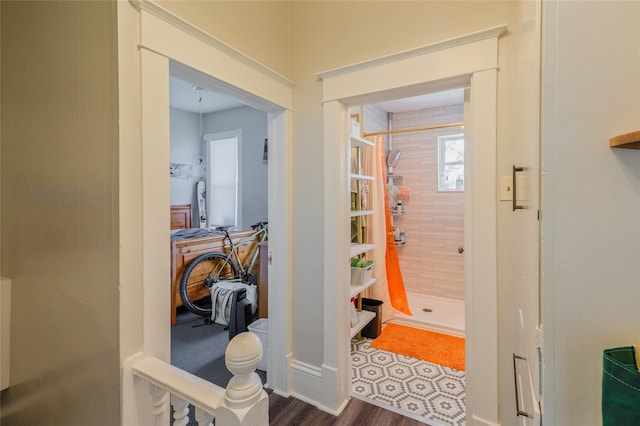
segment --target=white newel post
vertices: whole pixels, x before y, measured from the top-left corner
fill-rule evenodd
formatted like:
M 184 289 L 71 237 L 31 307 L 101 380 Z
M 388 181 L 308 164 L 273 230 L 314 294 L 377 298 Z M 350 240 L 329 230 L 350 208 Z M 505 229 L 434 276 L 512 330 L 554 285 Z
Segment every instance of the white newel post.
M 140 404 L 151 408 L 151 412 L 141 406 L 135 418 L 123 423 L 124 425 L 152 424 L 156 426 L 166 426 L 170 424 L 170 409 L 173 405 L 173 425 L 187 425 L 189 421 L 190 403 L 195 407 L 195 418 L 200 426 L 211 426 L 214 417 L 217 425 L 232 426 L 264 426 L 269 424 L 269 411 L 268 394 L 263 390 L 262 382 L 255 370 L 263 356 L 263 350 L 260 338 L 251 332 L 237 334 L 229 343 L 225 353 L 225 362 L 227 367 L 234 375 L 225 389 L 154 357 L 136 357 L 131 360 L 132 364 L 131 370 L 135 379 L 145 381 L 144 391 L 151 395 L 151 401 L 141 395 Z
M 234 374 L 225 391 L 224 403 L 216 413 L 216 420 L 220 420 L 220 424 L 239 425 L 269 425 L 268 406 L 268 396 L 263 389 L 261 379 L 255 371 L 263 355 L 262 343 L 257 335 L 246 331 L 234 337 L 229 344 L 225 353 L 225 362 L 228 369 Z

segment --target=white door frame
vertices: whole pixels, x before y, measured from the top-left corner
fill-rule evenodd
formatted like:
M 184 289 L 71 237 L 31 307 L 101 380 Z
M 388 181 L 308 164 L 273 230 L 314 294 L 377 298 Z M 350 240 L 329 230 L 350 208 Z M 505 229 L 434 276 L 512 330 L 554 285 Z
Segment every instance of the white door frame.
M 347 106 L 371 103 L 458 87 L 469 87 L 470 100 L 465 113 L 465 215 L 466 377 L 467 424 L 498 424 L 498 311 L 497 288 L 497 92 L 498 38 L 507 30 L 505 25 L 446 41 L 318 74 L 323 81 L 324 123 L 324 165 L 325 179 L 324 202 L 324 320 L 323 405 L 330 411 L 340 412 L 351 394 L 351 372 L 349 360 L 348 286 L 343 284 L 349 282 L 348 267 L 349 250 L 347 225 L 349 216 L 347 146 L 349 130 Z
M 121 323 L 121 333 L 136 335 L 136 330 L 142 330 L 142 352 L 169 362 L 170 353 L 169 234 L 169 219 L 170 193 L 168 169 L 169 157 L 169 75 L 174 75 L 208 89 L 227 94 L 267 113 L 269 126 L 269 185 L 268 206 L 270 235 L 269 252 L 269 357 L 268 374 L 269 386 L 278 394 L 289 396 L 289 361 L 291 357 L 291 309 L 288 303 L 291 291 L 291 273 L 288 267 L 291 256 L 291 198 L 291 154 L 293 83 L 275 72 L 195 27 L 152 2 L 131 0 L 131 4 L 139 11 L 142 121 L 141 126 L 141 152 L 142 280 L 141 316 L 133 318 L 126 316 Z M 124 377 L 126 395 L 130 378 Z M 124 293 L 122 303 L 131 303 Z M 123 293 L 136 291 L 123 288 Z M 125 397 L 122 404 L 129 404 Z

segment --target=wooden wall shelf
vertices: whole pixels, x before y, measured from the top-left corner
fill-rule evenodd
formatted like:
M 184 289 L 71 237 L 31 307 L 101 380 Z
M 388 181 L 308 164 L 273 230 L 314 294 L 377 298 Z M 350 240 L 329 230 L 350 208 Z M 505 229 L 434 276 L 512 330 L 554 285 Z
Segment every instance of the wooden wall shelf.
M 618 148 L 635 149 L 640 149 L 640 130 L 616 136 L 611 138 L 609 142 L 610 147 Z

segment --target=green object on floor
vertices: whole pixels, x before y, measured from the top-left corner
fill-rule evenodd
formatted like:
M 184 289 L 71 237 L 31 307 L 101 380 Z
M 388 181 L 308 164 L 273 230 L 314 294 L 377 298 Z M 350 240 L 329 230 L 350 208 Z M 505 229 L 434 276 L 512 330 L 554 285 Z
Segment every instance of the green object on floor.
M 629 346 L 603 350 L 602 406 L 603 426 L 640 425 L 640 374 L 634 346 Z

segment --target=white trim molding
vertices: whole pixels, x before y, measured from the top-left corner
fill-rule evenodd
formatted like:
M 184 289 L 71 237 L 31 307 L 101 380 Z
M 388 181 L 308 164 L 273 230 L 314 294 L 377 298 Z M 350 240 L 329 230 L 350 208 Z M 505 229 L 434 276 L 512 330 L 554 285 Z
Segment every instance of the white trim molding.
M 243 64 L 252 68 L 263 75 L 267 76 L 291 89 L 295 88 L 295 83 L 268 67 L 211 35 L 198 27 L 181 18 L 170 12 L 155 2 L 150 0 L 130 0 L 130 3 L 139 11 L 145 11 L 187 34 L 191 37 L 200 41 L 219 51 Z
M 295 84 L 281 75 L 163 8 L 150 0 L 129 1 L 140 10 L 141 20 L 141 31 L 139 48 L 148 50 L 182 64 L 187 64 L 189 72 L 200 73 L 217 80 L 216 90 L 240 99 L 250 105 L 267 112 L 275 111 L 281 108 L 292 109 L 293 101 L 292 90 Z M 184 49 L 184 45 L 189 45 L 188 50 Z
M 507 31 L 506 25 L 500 25 L 495 27 L 442 41 L 420 47 L 407 50 L 350 65 L 318 73 L 316 75 L 323 80 L 327 80 L 341 75 L 368 69 L 374 66 L 378 66 L 392 63 L 407 59 L 426 55 L 438 51 L 469 44 L 476 41 L 499 38 Z
M 350 105 L 354 104 L 353 98 L 357 97 L 359 102 L 365 101 L 372 102 L 381 100 L 389 94 L 381 93 L 392 84 L 399 96 L 415 92 L 417 86 L 429 91 L 443 90 L 448 87 L 464 86 L 472 73 L 484 70 L 497 68 L 497 39 L 506 32 L 506 24 L 493 28 L 421 47 L 316 74 L 323 82 L 323 101 L 339 100 Z M 450 71 L 455 66 L 455 71 Z
M 317 74 L 323 81 L 324 123 L 324 299 L 325 303 L 324 322 L 323 402 L 327 411 L 339 412 L 350 395 L 351 377 L 348 323 L 348 232 L 345 228 L 349 214 L 349 202 L 345 198 L 349 191 L 347 152 L 348 121 L 347 106 L 361 105 L 454 88 L 467 88 L 471 98 L 465 104 L 465 138 L 472 147 L 465 155 L 466 175 L 471 179 L 465 179 L 465 290 L 470 302 L 466 304 L 467 356 L 467 422 L 472 425 L 475 420 L 488 424 L 498 424 L 498 391 L 497 244 L 497 195 L 495 190 L 497 171 L 497 94 L 498 38 L 507 31 L 505 25 L 422 47 Z
M 269 190 L 270 264 L 268 270 L 270 286 L 268 366 L 269 386 L 276 393 L 287 396 L 290 392 L 290 362 L 292 350 L 292 308 L 288 302 L 291 298 L 292 275 L 290 269 L 292 230 L 292 169 L 291 158 L 293 83 L 264 66 L 148 0 L 130 0 L 130 3 L 119 3 L 118 32 L 123 35 L 119 43 L 120 93 L 121 105 L 126 98 L 126 105 L 139 103 L 139 108 L 129 108 L 133 113 L 124 118 L 128 125 L 128 132 L 120 137 L 120 146 L 139 156 L 123 172 L 120 182 L 127 189 L 121 193 L 136 194 L 121 199 L 120 212 L 122 223 L 130 224 L 132 229 L 127 235 L 130 250 L 140 257 L 140 261 L 132 263 L 122 280 L 130 285 L 122 287 L 121 304 L 124 313 L 121 320 L 121 354 L 123 399 L 122 424 L 129 425 L 137 424 L 136 412 L 141 395 L 127 362 L 138 351 L 142 352 L 136 356 L 152 356 L 167 362 L 170 354 L 169 301 L 168 293 L 158 290 L 158 285 L 165 282 L 169 285 L 169 266 L 166 260 L 168 246 L 169 206 L 168 164 L 169 160 L 169 76 L 174 75 L 234 97 L 249 105 L 268 113 L 269 139 Z M 131 88 L 139 86 L 140 98 L 131 99 Z M 130 29 L 136 19 L 141 33 L 135 35 Z
M 293 359 L 290 361 L 291 373 L 291 395 L 298 399 L 319 407 L 318 401 L 322 401 L 322 370 L 316 366 Z

